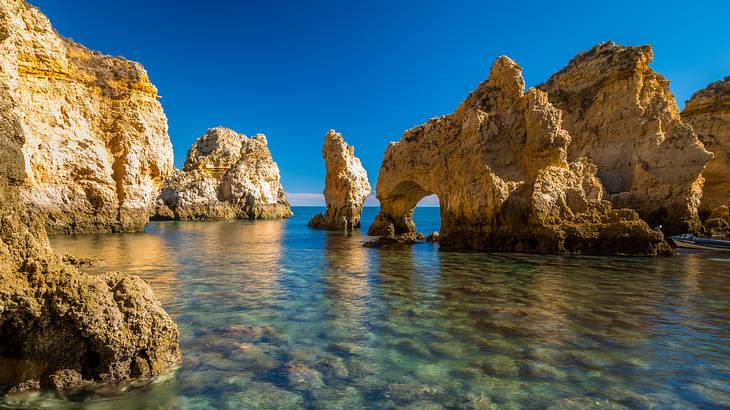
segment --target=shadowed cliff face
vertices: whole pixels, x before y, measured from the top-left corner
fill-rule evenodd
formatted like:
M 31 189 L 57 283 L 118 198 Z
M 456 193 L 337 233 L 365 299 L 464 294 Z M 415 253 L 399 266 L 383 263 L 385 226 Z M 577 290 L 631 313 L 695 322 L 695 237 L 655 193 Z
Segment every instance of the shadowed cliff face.
M 707 149 L 713 153 L 714 157 L 708 164 L 702 174 L 704 182 L 700 211 L 705 218 L 709 213 L 712 227 L 705 223 L 707 229 L 715 233 L 722 233 L 730 235 L 730 219 L 727 209 L 730 204 L 730 76 L 711 84 L 706 88 L 696 92 L 686 104 L 682 114 L 682 119 L 692 126 Z
M 350 230 L 360 227 L 360 218 L 364 202 L 371 191 L 366 172 L 360 161 L 354 154 L 354 147 L 348 145 L 340 134 L 331 129 L 325 136 L 325 143 L 323 147 L 323 157 L 326 163 L 326 173 L 324 194 L 327 206 L 326 213 L 315 215 L 309 222 L 309 226 L 316 228 L 335 230 Z
M 49 231 L 60 233 L 142 230 L 147 221 L 163 177 L 173 169 L 172 147 L 167 132 L 167 123 L 154 86 L 150 82 L 142 66 L 134 62 L 93 52 L 58 35 L 44 15 L 21 0 L 1 0 L 0 5 L 0 27 L 6 38 L 0 49 L 0 82 L 6 86 L 19 122 L 25 134 L 23 154 L 27 179 L 21 193 L 24 202 L 41 211 Z
M 385 154 L 376 189 L 382 210 L 368 232 L 372 235 L 415 233 L 412 217 L 416 203 L 426 195 L 435 194 L 439 197 L 441 213 L 441 244 L 443 248 L 551 253 L 638 254 L 657 254 L 668 250 L 661 233 L 650 229 L 632 210 L 612 210 L 609 203 L 601 200 L 603 196 L 602 186 L 595 176 L 596 168 L 586 161 L 567 163 L 570 136 L 561 126 L 561 112 L 550 104 L 545 93 L 534 88 L 525 92 L 520 67 L 507 57 L 500 57 L 494 64 L 488 79 L 463 102 L 453 114 L 437 118 L 406 132 L 400 142 L 390 144 Z
M 598 176 L 606 189 L 613 206 L 635 209 L 651 226 L 663 225 L 665 233 L 696 232 L 699 228 L 698 210 L 702 193 L 702 171 L 712 156 L 703 146 L 692 129 L 681 120 L 676 102 L 669 90 L 669 81 L 648 67 L 654 56 L 650 46 L 624 47 L 610 42 L 598 45 L 589 51 L 578 55 L 562 70 L 538 87 L 547 93 L 552 104 L 564 112 L 563 127 L 570 133 L 572 141 L 568 149 L 568 159 L 572 161 L 585 156 L 598 167 Z
M 250 138 L 229 129 L 218 127 L 209 130 L 195 142 L 188 152 L 182 171 L 175 171 L 167 180 L 157 200 L 156 219 L 199 220 L 260 219 L 288 218 L 292 213 L 281 182 L 278 166 L 274 161 L 268 148 L 266 138 L 262 133 Z
M 20 192 L 26 182 L 27 159 L 23 148 L 28 142 L 29 131 L 23 118 L 25 112 L 18 109 L 17 97 L 4 82 L 0 87 L 0 218 L 0 345 L 0 394 L 7 389 L 20 390 L 49 386 L 60 388 L 75 386 L 91 381 L 107 381 L 157 375 L 175 366 L 180 360 L 177 328 L 156 300 L 149 286 L 136 276 L 127 276 L 118 272 L 95 276 L 80 273 L 76 268 L 66 264 L 51 250 L 43 224 L 44 219 L 20 200 Z M 7 29 L 8 19 L 18 19 L 27 8 L 24 3 L 2 0 L 0 4 L 0 50 L 6 50 L 11 39 Z

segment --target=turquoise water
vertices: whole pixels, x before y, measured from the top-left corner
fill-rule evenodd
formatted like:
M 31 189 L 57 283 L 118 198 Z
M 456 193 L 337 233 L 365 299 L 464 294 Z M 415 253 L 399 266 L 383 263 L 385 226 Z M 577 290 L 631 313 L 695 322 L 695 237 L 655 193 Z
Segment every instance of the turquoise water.
M 610 408 L 685 409 L 730 407 L 730 255 L 684 254 L 671 258 L 602 258 L 438 252 L 438 246 L 428 243 L 388 250 L 363 248 L 364 232 L 348 236 L 309 229 L 305 224 L 320 208 L 294 208 L 296 216 L 287 221 L 187 222 L 155 222 L 142 234 L 117 234 L 52 237 L 57 252 L 104 260 L 88 271 L 124 270 L 147 279 L 180 328 L 184 363 L 174 375 L 141 386 L 117 385 L 60 396 L 32 393 L 6 398 L 4 405 L 125 409 L 148 408 L 299 408 L 346 409 L 369 408 L 470 409 Z M 438 209 L 417 209 L 416 220 L 419 229 L 427 233 L 438 228 Z M 363 217 L 366 228 L 378 209 L 367 208 Z

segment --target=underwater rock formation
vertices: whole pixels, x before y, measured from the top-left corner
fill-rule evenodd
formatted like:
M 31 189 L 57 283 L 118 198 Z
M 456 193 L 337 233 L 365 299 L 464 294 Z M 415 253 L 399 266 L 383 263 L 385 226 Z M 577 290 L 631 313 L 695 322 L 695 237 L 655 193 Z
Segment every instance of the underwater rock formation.
M 369 235 L 414 234 L 413 211 L 418 201 L 431 193 L 439 196 L 441 215 L 440 243 L 443 249 L 461 249 L 547 253 L 624 254 L 656 255 L 670 252 L 661 232 L 650 228 L 635 212 L 627 209 L 615 210 L 603 198 L 603 188 L 595 175 L 596 167 L 585 161 L 567 162 L 570 135 L 561 127 L 561 111 L 551 106 L 545 93 L 536 89 L 525 90 L 520 67 L 504 55 L 495 61 L 488 78 L 450 115 L 439 117 L 406 132 L 401 140 L 388 146 L 380 171 L 376 191 L 382 208 L 369 230 Z
M 330 130 L 325 136 L 325 143 L 323 147 L 323 155 L 326 165 L 326 174 L 324 194 L 327 208 L 325 213 L 315 215 L 309 222 L 310 227 L 333 230 L 350 230 L 360 227 L 360 219 L 364 202 L 371 191 L 371 187 L 368 181 L 367 174 L 360 161 L 354 154 L 354 147 L 347 144 L 340 133 Z
M 22 200 L 38 211 L 49 231 L 55 233 L 126 231 L 141 231 L 148 220 L 164 177 L 173 169 L 173 151 L 167 132 L 167 122 L 155 88 L 141 64 L 121 58 L 106 56 L 88 49 L 57 34 L 46 16 L 22 0 L 0 0 L 0 84 L 7 89 L 9 101 L 25 134 L 23 153 L 27 178 L 21 193 Z
M 698 210 L 702 193 L 702 171 L 712 156 L 703 146 L 691 128 L 681 120 L 678 107 L 669 89 L 669 81 L 648 67 L 654 57 L 651 46 L 627 47 L 608 42 L 596 46 L 589 51 L 579 54 L 564 68 L 538 87 L 547 93 L 552 104 L 563 111 L 563 128 L 568 131 L 572 140 L 568 150 L 568 161 L 574 161 L 584 156 L 599 168 L 597 173 L 614 207 L 635 209 L 650 226 L 663 225 L 663 230 L 668 233 L 697 232 L 700 228 Z
M 730 223 L 730 218 L 725 219 L 725 223 L 718 225 L 730 204 L 730 76 L 711 84 L 706 88 L 696 92 L 686 104 L 682 114 L 682 119 L 692 126 L 707 149 L 713 153 L 714 157 L 708 164 L 702 174 L 704 181 L 703 192 L 700 205 L 700 214 L 705 217 L 709 214 L 714 214 L 710 217 L 713 221 L 711 228 L 705 222 L 705 228 L 715 233 L 721 233 L 730 234 L 730 227 L 722 228 Z
M 22 149 L 27 133 L 8 86 L 0 85 L 0 222 L 0 359 L 0 392 L 30 389 L 47 386 L 61 389 L 81 385 L 91 381 L 111 381 L 158 375 L 176 366 L 180 360 L 177 327 L 155 298 L 148 284 L 140 278 L 117 272 L 94 276 L 80 272 L 51 251 L 41 217 L 20 200 L 20 190 L 25 181 L 25 157 Z M 8 2 L 2 2 L 2 10 L 7 12 Z
M 249 138 L 230 129 L 218 127 L 210 129 L 194 143 L 188 152 L 182 171 L 177 170 L 169 177 L 159 195 L 155 219 L 200 220 L 263 219 L 289 218 L 292 213 L 280 180 L 279 170 L 268 149 L 266 137 L 262 134 Z

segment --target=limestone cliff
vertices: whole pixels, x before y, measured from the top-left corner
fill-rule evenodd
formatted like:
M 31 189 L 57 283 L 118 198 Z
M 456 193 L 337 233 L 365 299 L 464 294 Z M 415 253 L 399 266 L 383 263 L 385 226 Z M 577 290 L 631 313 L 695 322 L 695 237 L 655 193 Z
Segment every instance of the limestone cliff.
M 701 172 L 712 156 L 704 147 L 690 127 L 682 122 L 676 102 L 669 89 L 669 81 L 648 67 L 654 57 L 651 46 L 626 47 L 607 42 L 578 55 L 564 68 L 538 87 L 547 93 L 552 104 L 564 112 L 563 127 L 570 133 L 572 141 L 568 149 L 568 159 L 572 161 L 585 156 L 598 167 L 598 176 L 605 188 L 614 207 L 627 207 L 635 210 L 652 226 L 663 225 L 665 232 L 696 232 L 700 228 L 698 211 L 702 189 Z
M 76 386 L 92 381 L 110 381 L 157 375 L 177 365 L 180 360 L 177 328 L 143 280 L 117 272 L 96 276 L 85 274 L 65 263 L 51 250 L 41 219 L 20 202 L 20 190 L 25 181 L 25 159 L 23 149 L 28 131 L 7 84 L 0 84 L 0 211 L 0 342 L 0 391 L 30 389 L 46 386 L 60 388 Z M 8 40 L 8 31 L 0 31 L 0 44 Z M 2 2 L 0 10 L 7 11 L 7 2 Z
M 692 126 L 707 149 L 713 153 L 714 157 L 708 164 L 702 174 L 704 178 L 704 184 L 700 207 L 700 212 L 704 218 L 714 212 L 712 219 L 716 222 L 723 220 L 722 216 L 727 214 L 727 208 L 720 208 L 730 206 L 730 76 L 711 84 L 706 88 L 695 93 L 686 104 L 682 114 L 682 119 Z M 708 228 L 716 233 L 730 234 L 730 228 L 724 229 L 730 222 L 729 217 L 724 224 L 713 223 L 712 229 Z
M 350 230 L 360 227 L 360 218 L 364 202 L 371 191 L 371 187 L 368 181 L 367 174 L 360 161 L 354 154 L 354 147 L 347 144 L 340 133 L 330 130 L 325 136 L 325 142 L 323 148 L 323 155 L 326 165 L 325 187 L 324 194 L 327 208 L 325 213 L 316 215 L 310 220 L 309 225 L 316 228 L 335 230 Z
M 279 170 L 268 149 L 266 138 L 262 133 L 250 138 L 229 129 L 219 127 L 210 129 L 194 143 L 188 152 L 182 171 L 175 171 L 166 182 L 157 200 L 156 219 L 200 220 L 259 219 L 285 218 L 293 215 L 280 181 Z
M 670 252 L 661 232 L 653 230 L 631 210 L 613 210 L 607 201 L 602 201 L 603 189 L 595 175 L 596 167 L 585 161 L 567 162 L 570 135 L 561 126 L 561 112 L 550 104 L 545 93 L 536 89 L 525 90 L 520 67 L 507 57 L 500 57 L 494 64 L 488 78 L 451 115 L 435 118 L 405 133 L 401 141 L 388 146 L 380 171 L 376 191 L 382 209 L 368 232 L 372 235 L 414 233 L 413 210 L 419 200 L 428 194 L 436 194 L 440 199 L 441 219 L 440 241 L 442 248 L 549 253 L 623 254 L 654 254 Z
M 145 71 L 138 63 L 93 52 L 57 34 L 46 17 L 40 11 L 21 0 L 0 0 L 0 31 L 4 39 L 0 45 L 0 82 L 7 90 L 12 108 L 25 134 L 23 152 L 27 181 L 21 193 L 23 201 L 42 212 L 49 230 L 58 233 L 141 230 L 147 221 L 163 179 L 173 168 L 172 148 L 167 132 L 167 124 L 155 87 L 151 84 Z

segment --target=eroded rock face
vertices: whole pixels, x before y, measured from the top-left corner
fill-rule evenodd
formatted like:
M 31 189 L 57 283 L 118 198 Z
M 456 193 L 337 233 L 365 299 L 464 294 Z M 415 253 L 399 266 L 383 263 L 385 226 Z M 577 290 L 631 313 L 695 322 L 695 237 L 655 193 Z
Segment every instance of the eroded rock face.
M 262 134 L 249 138 L 230 129 L 219 127 L 208 130 L 190 149 L 182 170 L 173 172 L 166 182 L 157 200 L 156 219 L 198 220 L 263 219 L 285 218 L 293 215 L 280 181 L 279 170 L 268 149 L 266 137 Z
M 700 210 L 701 215 L 705 217 L 715 211 L 716 216 L 723 214 L 721 207 L 730 205 L 730 76 L 711 84 L 706 88 L 695 93 L 686 104 L 682 114 L 682 119 L 692 126 L 707 149 L 713 153 L 714 157 L 708 164 L 702 174 L 704 178 L 703 194 L 701 199 Z M 724 233 L 730 234 L 730 229 Z
M 625 47 L 610 42 L 597 45 L 589 51 L 578 55 L 562 70 L 538 87 L 547 93 L 552 104 L 563 111 L 563 126 L 573 139 L 568 149 L 568 161 L 574 161 L 584 156 L 598 167 L 598 176 L 605 188 L 614 207 L 624 207 L 633 209 L 652 226 L 663 225 L 665 232 L 675 233 L 696 232 L 700 227 L 698 212 L 702 190 L 701 172 L 712 156 L 704 147 L 690 127 L 681 120 L 678 108 L 669 88 L 669 81 L 648 67 L 654 57 L 651 46 Z
M 148 219 L 164 177 L 173 169 L 173 151 L 167 132 L 167 123 L 155 87 L 151 84 L 143 67 L 137 63 L 96 53 L 58 35 L 42 13 L 22 0 L 0 0 L 0 81 L 7 90 L 11 104 L 25 135 L 23 154 L 27 179 L 21 194 L 23 201 L 39 210 L 49 231 L 58 233 L 142 230 Z
M 371 191 L 371 187 L 368 181 L 367 174 L 360 161 L 354 154 L 354 147 L 347 144 L 340 133 L 330 130 L 325 136 L 325 143 L 323 147 L 323 157 L 326 163 L 326 174 L 324 195 L 326 201 L 327 209 L 325 213 L 316 215 L 310 220 L 309 225 L 315 228 L 334 230 L 350 230 L 360 227 L 360 219 L 364 202 Z
M 112 381 L 158 375 L 176 366 L 180 360 L 177 328 L 154 296 L 149 286 L 140 278 L 116 272 L 98 276 L 88 275 L 65 263 L 51 250 L 41 218 L 20 201 L 20 192 L 25 176 L 25 157 L 22 148 L 25 143 L 26 131 L 7 86 L 0 85 L 0 226 L 0 360 L 0 394 L 7 389 L 18 390 L 48 386 L 66 388 L 92 381 Z
M 507 57 L 501 57 L 494 63 L 489 77 L 450 115 L 437 118 L 406 132 L 400 142 L 390 144 L 386 151 L 376 189 L 382 210 L 368 232 L 373 236 L 386 233 L 407 234 L 415 232 L 413 211 L 419 199 L 434 193 L 439 197 L 441 213 L 440 243 L 442 248 L 550 253 L 628 254 L 656 254 L 670 251 L 661 232 L 650 229 L 633 210 L 612 210 L 610 203 L 602 200 L 604 193 L 593 165 L 584 161 L 567 163 L 570 135 L 561 126 L 561 112 L 550 104 L 545 93 L 536 89 L 525 90 L 520 67 Z

